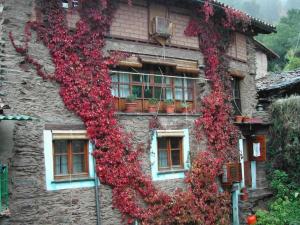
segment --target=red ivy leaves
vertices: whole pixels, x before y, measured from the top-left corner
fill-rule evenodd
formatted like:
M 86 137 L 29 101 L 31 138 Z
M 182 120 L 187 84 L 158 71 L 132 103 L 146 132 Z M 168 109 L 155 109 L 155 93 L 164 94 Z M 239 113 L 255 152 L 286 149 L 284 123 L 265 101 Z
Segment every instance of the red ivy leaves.
M 38 74 L 45 79 L 50 78 L 54 79 L 61 84 L 60 94 L 67 108 L 75 112 L 85 124 L 88 135 L 95 148 L 93 154 L 96 160 L 96 173 L 102 183 L 111 186 L 113 195 L 113 206 L 119 210 L 130 224 L 136 218 L 144 224 L 159 224 L 163 225 L 176 224 L 229 224 L 230 196 L 226 193 L 220 193 L 215 180 L 220 174 L 221 165 L 232 156 L 236 145 L 236 130 L 230 122 L 230 113 L 231 109 L 220 74 L 225 73 L 220 56 L 224 55 L 224 48 L 220 47 L 221 29 L 217 28 L 210 18 L 214 16 L 213 6 L 207 0 L 199 13 L 204 14 L 204 18 L 199 20 L 191 20 L 185 32 L 186 34 L 199 37 L 206 64 L 205 75 L 212 81 L 212 93 L 203 99 L 202 117 L 195 121 L 195 130 L 200 134 L 203 129 L 207 138 L 208 150 L 200 153 L 193 161 L 192 167 L 186 178 L 187 191 L 177 190 L 173 197 L 156 189 L 150 177 L 144 175 L 138 158 L 140 149 L 134 149 L 131 142 L 130 136 L 126 135 L 119 126 L 115 116 L 114 101 L 110 88 L 109 66 L 113 64 L 126 55 L 118 53 L 114 53 L 108 58 L 104 56 L 102 50 L 105 45 L 104 37 L 110 26 L 114 9 L 110 0 L 81 0 L 82 7 L 79 11 L 81 18 L 76 25 L 76 30 L 72 32 L 68 30 L 64 11 L 56 0 L 43 0 L 43 17 L 40 21 L 27 23 L 25 30 L 25 44 L 22 48 L 15 44 L 12 34 L 10 34 L 11 41 L 17 52 L 24 56 L 26 62 L 33 65 L 36 69 Z M 30 30 L 36 30 L 38 39 L 48 47 L 55 67 L 54 76 L 49 76 L 42 70 L 42 66 L 28 54 L 28 45 L 31 35 Z M 156 128 L 160 127 L 159 121 L 154 118 L 149 123 L 150 128 Z

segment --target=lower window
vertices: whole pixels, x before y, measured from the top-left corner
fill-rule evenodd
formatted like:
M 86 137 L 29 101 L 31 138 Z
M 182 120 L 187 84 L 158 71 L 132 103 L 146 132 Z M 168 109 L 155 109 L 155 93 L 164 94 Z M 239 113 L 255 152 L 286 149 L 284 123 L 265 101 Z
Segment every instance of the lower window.
M 183 169 L 183 154 L 182 137 L 161 137 L 163 138 L 158 138 L 158 170 Z
M 53 140 L 54 156 L 54 177 L 57 181 L 57 179 L 74 178 L 87 177 L 89 176 L 88 171 L 88 140 Z

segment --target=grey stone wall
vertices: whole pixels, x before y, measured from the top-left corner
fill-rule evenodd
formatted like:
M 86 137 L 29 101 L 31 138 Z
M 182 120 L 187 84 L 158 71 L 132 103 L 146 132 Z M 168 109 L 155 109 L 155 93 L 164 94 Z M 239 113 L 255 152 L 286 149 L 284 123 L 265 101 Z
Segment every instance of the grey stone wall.
M 3 47 L 1 51 L 4 61 L 1 61 L 1 70 L 0 79 L 4 82 L 0 90 L 6 94 L 4 100 L 12 107 L 11 112 L 33 116 L 38 119 L 33 121 L 11 123 L 8 128 L 2 121 L 0 125 L 1 144 L 8 146 L 4 152 L 5 147 L 0 147 L 0 159 L 5 161 L 9 166 L 9 178 L 10 204 L 11 218 L 0 218 L 0 225 L 41 224 L 69 224 L 96 224 L 94 188 L 88 188 L 53 191 L 46 191 L 45 182 L 45 174 L 43 146 L 43 131 L 46 124 L 78 124 L 82 123 L 74 114 L 66 109 L 59 95 L 59 85 L 50 81 L 45 81 L 36 75 L 35 70 L 29 67 L 20 68 L 19 66 L 23 59 L 12 46 L 8 38 L 8 34 L 11 30 L 18 43 L 22 44 L 24 26 L 31 16 L 33 0 L 10 0 L 5 2 L 4 11 L 3 38 Z M 128 115 L 119 115 L 120 124 L 129 132 L 134 132 L 134 143 L 144 143 L 145 151 L 141 156 L 145 173 L 150 174 L 149 148 L 148 143 L 150 136 L 148 124 L 151 117 L 147 115 L 132 116 Z M 159 115 L 161 123 L 165 129 L 177 129 L 190 128 L 190 142 L 192 158 L 199 151 L 205 148 L 205 139 L 198 144 L 192 131 L 195 116 L 187 116 L 181 115 L 171 116 Z M 100 184 L 101 221 L 103 225 L 112 225 L 121 224 L 121 217 L 118 211 L 112 209 L 111 198 L 111 188 Z M 49 73 L 54 70 L 48 51 L 43 45 L 30 41 L 30 53 L 43 64 Z M 247 75 L 245 82 L 242 86 L 242 93 L 243 109 L 250 110 L 253 105 L 252 97 L 255 87 L 251 77 Z M 168 180 L 154 183 L 158 187 L 167 192 L 172 192 L 178 187 L 184 188 L 183 180 Z M 188 59 L 196 59 L 202 62 L 202 55 L 196 56 L 194 51 L 184 50 L 184 57 Z M 208 93 L 208 84 L 196 91 L 202 96 Z M 166 49 L 167 54 L 179 55 L 178 49 Z M 249 71 L 248 65 L 235 62 L 237 66 Z M 146 49 L 138 47 L 141 51 L 149 51 L 150 47 Z M 152 53 L 156 56 L 157 49 L 154 49 Z M 114 43 L 110 42 L 114 46 L 118 46 Z

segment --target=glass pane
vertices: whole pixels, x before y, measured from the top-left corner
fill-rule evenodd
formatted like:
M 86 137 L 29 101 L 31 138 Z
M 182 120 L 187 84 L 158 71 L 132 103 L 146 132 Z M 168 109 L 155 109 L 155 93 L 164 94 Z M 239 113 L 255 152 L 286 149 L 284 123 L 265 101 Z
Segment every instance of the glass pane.
M 186 80 L 187 82 L 186 81 L 187 85 L 187 86 L 184 87 L 193 88 L 193 80 Z
M 132 88 L 132 94 L 139 98 L 143 97 L 142 96 L 142 86 L 137 86 L 133 85 Z
M 152 98 L 152 93 L 153 87 L 145 87 L 144 94 L 144 98 Z
M 158 161 L 159 161 L 158 163 L 159 167 L 168 167 L 167 151 L 165 150 L 161 151 L 160 149 L 158 156 Z
M 185 100 L 193 100 L 193 93 L 192 89 L 185 89 L 184 96 L 185 94 Z
M 166 79 L 165 77 L 165 82 L 167 85 L 171 85 L 171 79 L 172 78 L 168 77 Z
M 132 81 L 135 82 L 142 82 L 143 81 L 142 76 L 143 75 L 139 75 L 133 74 L 132 77 Z
M 65 140 L 55 140 L 54 143 L 54 150 L 55 154 L 67 154 L 67 141 Z
M 175 88 L 175 99 L 178 100 L 183 100 L 183 93 L 182 88 Z
M 180 164 L 180 150 L 172 150 L 171 152 L 172 166 L 179 166 Z
M 167 139 L 165 138 L 158 138 L 158 148 L 159 150 L 163 149 L 167 149 Z
M 112 74 L 111 75 L 111 81 L 114 82 L 118 82 L 118 74 L 114 74 L 116 73 Z
M 182 87 L 182 79 L 176 78 L 174 80 L 174 85 L 177 87 Z
M 84 140 L 73 140 L 72 143 L 72 152 L 75 153 L 83 153 L 84 151 L 84 149 L 86 141 Z
M 173 99 L 173 95 L 172 88 L 166 88 L 166 99 Z
M 55 156 L 55 175 L 63 175 L 68 174 L 67 161 L 67 156 L 65 155 L 57 155 L 59 156 Z
M 181 138 L 170 138 L 171 147 L 172 151 L 174 149 L 179 149 L 180 148 L 180 144 Z
M 80 154 L 76 155 L 73 155 L 73 174 L 85 172 L 84 169 L 85 167 L 84 162 L 85 164 L 84 159 L 84 154 Z
M 130 94 L 129 95 L 130 92 L 129 85 L 120 85 L 120 90 L 119 97 L 124 98 L 128 97 Z
M 119 80 L 120 78 L 120 83 L 129 83 L 130 82 L 129 75 L 129 74 L 122 73 L 121 75 L 120 73 Z
M 118 89 L 118 85 L 116 84 L 112 84 L 112 90 L 111 88 L 112 94 L 113 96 L 118 97 L 119 97 Z
M 158 84 L 161 84 L 163 81 L 162 77 L 160 76 L 154 76 L 154 82 Z
M 164 99 L 163 96 L 163 88 L 159 87 L 155 87 L 154 90 L 154 98 L 160 99 Z

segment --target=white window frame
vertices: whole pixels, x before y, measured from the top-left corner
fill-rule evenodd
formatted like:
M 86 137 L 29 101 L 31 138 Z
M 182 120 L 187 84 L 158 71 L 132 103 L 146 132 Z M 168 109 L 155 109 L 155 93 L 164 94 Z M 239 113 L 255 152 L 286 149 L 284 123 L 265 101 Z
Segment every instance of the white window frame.
M 45 170 L 46 190 L 51 191 L 65 189 L 79 188 L 92 187 L 95 185 L 94 177 L 95 177 L 94 163 L 92 154 L 93 148 L 92 144 L 89 141 L 88 149 L 89 171 L 89 176 L 88 178 L 78 179 L 72 179 L 68 180 L 58 181 L 54 179 L 53 156 L 53 135 L 52 130 L 44 130 L 43 134 L 44 138 L 44 154 Z M 77 132 L 75 132 L 71 130 L 65 131 L 65 129 L 62 133 L 79 135 L 78 134 L 78 130 Z M 83 132 L 79 132 L 80 133 L 84 133 L 87 131 L 81 131 Z
M 189 135 L 189 131 L 188 129 L 185 129 L 181 130 L 168 130 L 164 131 L 158 130 L 154 130 L 152 134 L 152 137 L 150 153 L 151 171 L 152 179 L 153 181 L 157 181 L 173 179 L 183 179 L 185 176 L 185 172 L 189 170 L 190 168 L 190 154 Z M 173 170 L 159 171 L 158 168 L 158 146 L 157 139 L 159 135 L 160 137 L 162 133 L 164 137 L 175 137 L 177 132 L 179 136 L 183 138 L 182 142 L 183 144 L 183 160 L 184 160 L 183 164 L 184 168 L 183 169 Z M 169 136 L 168 135 L 169 132 Z

